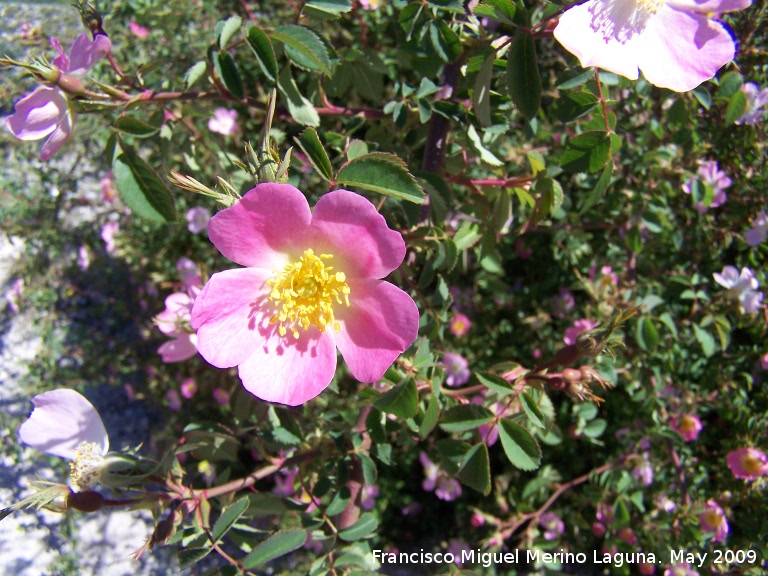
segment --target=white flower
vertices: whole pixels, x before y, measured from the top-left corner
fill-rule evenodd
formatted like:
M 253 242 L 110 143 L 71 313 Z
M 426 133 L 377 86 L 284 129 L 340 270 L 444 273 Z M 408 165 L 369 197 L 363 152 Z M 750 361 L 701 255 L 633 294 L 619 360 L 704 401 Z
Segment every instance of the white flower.
M 19 438 L 26 444 L 43 452 L 63 458 L 71 461 L 71 484 L 78 490 L 89 490 L 99 481 L 104 463 L 104 457 L 109 449 L 109 440 L 103 423 L 98 413 L 91 403 L 76 391 L 67 389 L 57 389 L 37 396 L 32 399 L 34 408 L 27 421 L 19 427 Z
M 763 294 L 756 291 L 759 287 L 759 282 L 750 268 L 744 267 L 739 274 L 738 269 L 732 266 L 725 266 L 722 273 L 714 273 L 713 275 L 716 282 L 730 291 L 734 296 L 738 297 L 744 309 L 747 313 L 752 313 L 758 310 L 762 303 Z

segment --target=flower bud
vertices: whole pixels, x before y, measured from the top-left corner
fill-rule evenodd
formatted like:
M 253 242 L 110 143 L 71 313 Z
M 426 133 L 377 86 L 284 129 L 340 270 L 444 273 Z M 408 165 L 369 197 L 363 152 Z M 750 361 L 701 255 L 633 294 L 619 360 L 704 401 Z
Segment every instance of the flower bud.
M 566 381 L 563 378 L 556 376 L 549 378 L 547 382 L 552 389 L 560 391 L 565 389 L 568 385 Z
M 559 349 L 551 362 L 554 365 L 568 366 L 574 363 L 582 355 L 576 345 L 569 345 Z
M 582 380 L 582 373 L 580 370 L 571 368 L 565 368 L 562 372 L 562 377 L 566 380 L 570 382 L 576 382 Z
M 91 491 L 84 491 L 80 492 L 73 492 L 68 495 L 67 500 L 67 505 L 68 509 L 74 509 L 79 511 L 88 513 L 97 511 L 104 506 L 104 498 L 99 493 Z
M 61 74 L 55 82 L 56 86 L 68 94 L 78 95 L 84 92 L 85 88 L 82 82 L 77 78 L 73 76 L 65 74 Z

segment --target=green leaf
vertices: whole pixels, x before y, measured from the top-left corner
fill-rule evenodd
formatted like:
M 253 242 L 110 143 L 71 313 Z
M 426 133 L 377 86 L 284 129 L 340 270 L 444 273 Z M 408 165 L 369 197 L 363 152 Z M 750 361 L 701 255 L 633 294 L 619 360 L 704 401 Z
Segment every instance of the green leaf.
M 629 525 L 631 517 L 628 510 L 623 500 L 621 499 L 617 499 L 614 505 L 612 527 L 617 530 Z
M 156 134 L 159 130 L 159 128 L 137 118 L 129 116 L 121 116 L 114 122 L 114 128 L 121 132 L 133 135 L 140 138 L 150 137 Z
M 496 52 L 492 51 L 484 60 L 479 72 L 476 77 L 472 97 L 473 109 L 478 120 L 483 126 L 487 126 L 491 125 L 490 99 L 490 87 L 494 63 L 496 58 Z
M 401 27 L 406 33 L 406 41 L 410 41 L 416 25 L 424 9 L 424 4 L 421 2 L 411 2 L 400 11 L 398 20 Z
M 261 29 L 256 26 L 251 26 L 246 37 L 246 41 L 256 56 L 258 64 L 263 72 L 273 84 L 277 80 L 279 70 L 273 47 L 270 39 Z
M 498 158 L 484 146 L 481 137 L 473 125 L 469 124 L 467 135 L 471 146 L 479 156 L 480 160 L 492 166 L 500 166 L 504 164 L 504 162 Z
M 201 78 L 206 73 L 207 69 L 207 63 L 204 61 L 199 61 L 192 66 L 188 69 L 184 76 L 185 86 L 187 90 Z
M 347 149 L 347 159 L 350 161 L 365 155 L 369 153 L 368 147 L 366 143 L 361 140 L 354 139 L 349 142 Z
M 420 204 L 424 202 L 426 198 L 424 191 L 413 176 L 408 170 L 407 165 L 398 157 L 392 154 L 380 152 L 375 152 L 359 157 L 347 163 L 339 172 L 337 178 L 337 185 L 351 186 Z
M 524 117 L 529 120 L 533 119 L 537 114 L 540 104 L 542 88 L 541 79 L 538 68 L 533 37 L 530 31 L 516 35 L 509 50 L 507 65 L 507 79 L 510 98 Z
M 610 138 L 608 133 L 604 131 L 589 131 L 569 139 L 559 161 L 559 165 L 568 172 L 588 172 L 593 173 L 603 168 L 610 156 Z
M 282 95 L 285 97 L 288 110 L 294 120 L 301 124 L 309 126 L 318 126 L 320 123 L 320 118 L 312 103 L 307 99 L 301 95 L 293 78 L 289 67 L 285 67 L 281 72 L 278 81 L 278 86 Z
M 426 438 L 436 425 L 440 414 L 439 403 L 436 396 L 432 395 L 430 399 L 422 421 L 419 427 L 419 436 L 422 438 Z
M 341 539 L 349 542 L 359 540 L 372 534 L 378 527 L 378 521 L 372 513 L 366 512 L 361 516 L 357 522 L 347 529 L 340 531 L 338 535 Z
M 562 90 L 567 90 L 572 89 L 584 84 L 595 76 L 593 67 L 583 68 L 579 66 L 564 71 L 558 78 L 555 83 L 555 87 Z
M 418 413 L 418 397 L 415 384 L 411 378 L 407 378 L 405 382 L 386 392 L 377 397 L 374 401 L 374 406 L 383 412 L 390 413 L 401 418 L 410 418 L 414 416 Z
M 746 95 L 743 91 L 737 91 L 730 99 L 726 111 L 725 124 L 733 124 L 743 116 L 747 109 L 748 103 Z
M 721 98 L 729 98 L 738 92 L 743 83 L 743 77 L 738 71 L 730 71 L 722 75 L 720 79 L 719 85 L 715 93 L 715 96 Z
M 178 555 L 179 568 L 182 569 L 189 567 L 206 557 L 214 549 L 209 547 L 210 548 L 194 548 L 181 550 Z
M 515 4 L 509 0 L 483 0 L 480 4 L 476 6 L 473 12 L 475 16 L 482 17 L 489 17 L 507 24 L 514 24 L 514 19 L 516 8 Z
M 601 199 L 607 190 L 610 184 L 613 168 L 613 162 L 608 162 L 604 168 L 597 182 L 585 201 L 579 212 L 579 215 L 583 215 L 597 202 Z
M 452 432 L 459 433 L 474 429 L 489 422 L 494 418 L 494 414 L 488 409 L 483 406 L 476 404 L 464 404 L 452 408 L 444 412 L 439 424 L 441 428 L 447 432 Z
M 225 87 L 236 100 L 241 100 L 245 97 L 243 83 L 240 75 L 234 60 L 228 52 L 223 51 L 218 53 L 215 62 L 216 73 L 222 81 Z
M 288 530 L 284 531 L 279 531 L 257 546 L 242 560 L 243 568 L 250 569 L 284 555 L 301 547 L 306 543 L 307 537 L 306 531 L 302 530 Z
M 485 443 L 481 442 L 472 447 L 466 455 L 459 471 L 457 477 L 461 482 L 486 496 L 490 493 L 491 487 L 491 477 L 490 473 L 488 449 Z
M 643 317 L 637 321 L 636 332 L 636 339 L 638 343 L 643 350 L 649 350 L 655 348 L 658 343 L 659 339 L 658 331 L 655 327 L 651 319 L 647 317 Z
M 553 103 L 553 115 L 561 122 L 566 123 L 577 119 L 585 115 L 598 106 L 599 102 L 597 97 L 587 92 L 569 92 L 562 96 Z
M 701 346 L 703 352 L 706 357 L 710 357 L 715 353 L 716 345 L 714 337 L 706 331 L 697 325 L 693 323 L 693 329 L 697 340 Z
M 298 145 L 305 154 L 320 176 L 325 180 L 329 182 L 333 181 L 333 169 L 327 154 L 314 128 L 308 127 L 300 135 L 294 138 Z
M 305 5 L 304 10 L 307 14 L 319 17 L 332 18 L 337 18 L 342 14 L 350 11 L 352 8 L 350 0 L 311 0 Z
M 117 188 L 123 200 L 133 213 L 141 217 L 158 222 L 173 222 L 176 218 L 174 201 L 170 191 L 158 175 L 135 152 L 127 149 L 113 161 L 113 171 Z
M 449 474 L 456 474 L 464 460 L 465 456 L 472 447 L 467 443 L 450 438 L 440 440 L 436 443 L 440 455 L 440 459 L 443 469 Z
M 285 45 L 286 54 L 295 65 L 306 70 L 319 72 L 328 76 L 332 74 L 331 68 L 332 64 L 326 46 L 316 33 L 308 28 L 295 25 L 283 25 L 275 28 L 271 34 L 272 38 L 281 42 Z
M 539 445 L 531 434 L 524 428 L 508 420 L 501 420 L 499 423 L 499 436 L 501 440 L 503 448 L 508 458 L 513 465 L 523 470 L 530 471 L 537 469 L 540 465 L 541 457 L 541 451 Z
M 494 391 L 501 397 L 505 396 L 513 392 L 514 390 L 511 384 L 506 380 L 494 374 L 488 373 L 476 373 L 475 375 L 481 384 Z
M 225 50 L 231 38 L 238 30 L 242 24 L 242 18 L 237 15 L 232 15 L 224 24 L 219 39 L 219 47 L 221 50 Z
M 434 48 L 440 58 L 446 62 L 454 62 L 461 54 L 462 50 L 461 43 L 457 35 L 448 25 L 444 20 L 440 19 L 434 21 L 430 27 L 430 37 Z
M 218 541 L 235 523 L 244 513 L 249 508 L 250 501 L 247 495 L 226 508 L 216 522 L 212 530 L 212 537 L 214 541 Z
M 526 415 L 531 423 L 540 428 L 544 428 L 546 427 L 544 415 L 537 404 L 536 400 L 533 399 L 530 394 L 523 392 L 520 396 L 521 404 Z

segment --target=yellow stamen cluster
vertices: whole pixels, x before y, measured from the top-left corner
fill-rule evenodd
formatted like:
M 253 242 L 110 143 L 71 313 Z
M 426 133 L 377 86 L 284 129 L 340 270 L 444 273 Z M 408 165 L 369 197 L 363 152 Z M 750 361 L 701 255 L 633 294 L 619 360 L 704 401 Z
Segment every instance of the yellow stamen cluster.
M 742 457 L 740 464 L 745 471 L 751 475 L 757 475 L 760 471 L 762 467 L 760 460 L 751 454 L 747 454 Z
M 276 307 L 277 311 L 270 319 L 270 324 L 278 324 L 278 331 L 281 336 L 285 336 L 289 329 L 295 339 L 299 338 L 299 328 L 306 330 L 314 324 L 322 333 L 329 325 L 338 333 L 341 329 L 340 323 L 335 318 L 333 308 L 334 302 L 348 306 L 350 290 L 344 272 L 333 272 L 333 268 L 325 263 L 334 256 L 327 254 L 315 255 L 313 249 L 306 249 L 298 262 L 286 265 L 282 271 L 275 272 L 274 277 L 266 282 L 271 288 L 269 299 Z
M 100 447 L 94 442 L 83 442 L 78 448 L 73 459 L 70 464 L 72 485 L 79 490 L 87 490 L 93 487 L 99 481 L 101 474 L 101 470 L 104 460 Z

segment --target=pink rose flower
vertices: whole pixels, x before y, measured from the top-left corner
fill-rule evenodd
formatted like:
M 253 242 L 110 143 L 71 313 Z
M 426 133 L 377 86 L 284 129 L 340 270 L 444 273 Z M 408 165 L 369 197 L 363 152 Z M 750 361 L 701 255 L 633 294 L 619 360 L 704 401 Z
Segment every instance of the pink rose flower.
M 544 530 L 543 535 L 544 539 L 548 541 L 554 540 L 560 537 L 564 532 L 565 525 L 561 518 L 553 512 L 546 512 L 540 517 L 539 522 L 540 527 Z
M 752 228 L 745 232 L 745 238 L 748 244 L 753 247 L 757 246 L 763 242 L 768 238 L 768 214 L 762 210 L 754 220 Z
M 685 442 L 689 442 L 695 440 L 698 436 L 703 427 L 699 418 L 695 415 L 683 415 L 671 423 L 671 427 L 682 436 Z
M 129 29 L 132 34 L 138 38 L 143 38 L 147 37 L 149 33 L 148 29 L 140 25 L 135 22 L 131 21 L 129 24 Z
M 104 463 L 104 457 L 109 449 L 109 441 L 106 430 L 98 413 L 91 403 L 78 392 L 68 389 L 58 389 L 35 396 L 32 400 L 34 408 L 28 419 L 20 427 L 18 433 L 22 442 L 45 453 L 71 461 L 71 483 L 77 490 L 88 490 L 99 481 Z
M 105 35 L 99 34 L 92 40 L 85 34 L 81 34 L 73 43 L 70 49 L 69 55 L 65 54 L 60 44 L 56 38 L 51 38 L 51 43 L 56 51 L 58 52 L 58 56 L 53 60 L 53 64 L 64 73 L 80 77 L 84 75 L 101 58 L 111 50 L 111 40 Z
M 715 208 L 720 206 L 726 202 L 727 196 L 725 189 L 731 186 L 732 181 L 725 172 L 721 171 L 716 161 L 708 161 L 701 163 L 697 175 L 700 182 L 712 189 L 713 195 L 711 202 L 705 206 L 701 201 L 695 206 L 696 210 L 703 214 L 707 212 L 709 208 Z M 693 178 L 682 185 L 683 191 L 688 194 L 692 194 L 693 184 Z
M 471 326 L 471 322 L 467 316 L 461 313 L 456 313 L 452 318 L 450 322 L 450 332 L 455 336 L 463 336 L 467 334 Z
M 381 280 L 400 265 L 405 255 L 405 244 L 399 232 L 390 229 L 368 199 L 343 189 L 323 195 L 312 212 L 302 192 L 287 184 L 263 183 L 251 190 L 235 205 L 217 213 L 209 222 L 209 238 L 224 256 L 246 267 L 213 274 L 194 303 L 191 324 L 197 331 L 199 352 L 208 362 L 219 368 L 237 367 L 245 389 L 264 400 L 297 406 L 314 398 L 328 386 L 336 371 L 336 350 L 337 346 L 354 377 L 363 382 L 376 382 L 396 359 L 417 337 L 419 312 L 410 296 L 398 288 Z
M 119 223 L 116 221 L 110 221 L 105 223 L 101 231 L 101 237 L 105 244 L 105 248 L 108 254 L 112 254 L 115 249 L 115 237 L 119 231 Z
M 744 9 L 750 5 L 751 0 L 681 0 L 638 2 L 634 0 L 588 0 L 569 9 L 562 15 L 554 32 L 555 38 L 569 51 L 578 57 L 583 67 L 595 66 L 632 79 L 638 79 L 640 70 L 651 84 L 680 92 L 688 91 L 714 76 L 719 69 L 735 57 L 736 46 L 727 28 L 721 23 L 711 18 L 712 14 Z
M 598 326 L 598 322 L 587 319 L 581 319 L 576 321 L 573 325 L 566 330 L 564 336 L 564 342 L 568 345 L 574 345 L 576 342 L 579 335 L 584 332 L 592 329 Z
M 195 299 L 189 292 L 178 292 L 170 295 L 165 299 L 166 308 L 156 316 L 155 320 L 160 331 L 172 339 L 160 346 L 157 351 L 162 357 L 162 361 L 166 363 L 180 362 L 191 358 L 197 354 L 197 335 L 191 331 L 189 327 L 192 307 Z
M 7 301 L 10 308 L 14 313 L 18 313 L 20 309 L 18 304 L 22 296 L 24 284 L 24 280 L 20 278 L 12 282 L 11 288 L 4 293 L 4 296 Z
M 768 103 L 768 88 L 760 89 L 756 83 L 748 82 L 741 85 L 741 90 L 747 98 L 747 106 L 745 111 L 741 118 L 735 123 L 740 124 L 747 124 L 752 125 L 757 124 L 764 112 L 763 109 Z
M 193 378 L 187 378 L 181 383 L 180 387 L 181 395 L 186 399 L 191 399 L 195 395 L 197 391 L 197 387 L 196 382 Z
M 188 223 L 188 229 L 191 233 L 196 234 L 206 230 L 211 217 L 210 213 L 206 208 L 197 206 L 199 207 L 194 207 L 189 210 L 186 215 L 186 219 Z
M 727 456 L 727 465 L 736 478 L 752 480 L 764 475 L 768 474 L 768 456 L 764 453 L 754 448 L 741 448 L 730 452 Z
M 704 506 L 704 511 L 698 516 L 699 518 L 701 529 L 706 532 L 715 532 L 712 542 L 723 542 L 729 532 L 729 526 L 723 510 L 714 500 L 709 499 Z
M 208 120 L 208 126 L 209 130 L 228 136 L 233 134 L 238 131 L 237 118 L 238 120 L 238 114 L 236 110 L 230 110 L 223 108 L 218 108 L 214 110 L 214 117 Z

